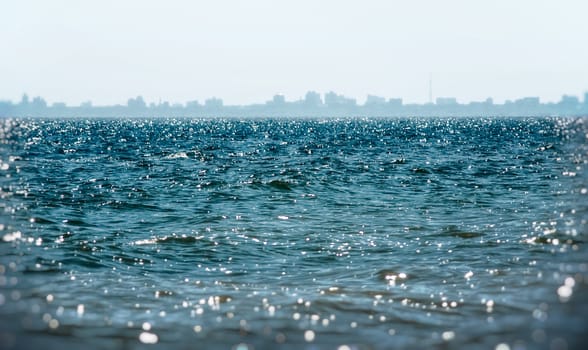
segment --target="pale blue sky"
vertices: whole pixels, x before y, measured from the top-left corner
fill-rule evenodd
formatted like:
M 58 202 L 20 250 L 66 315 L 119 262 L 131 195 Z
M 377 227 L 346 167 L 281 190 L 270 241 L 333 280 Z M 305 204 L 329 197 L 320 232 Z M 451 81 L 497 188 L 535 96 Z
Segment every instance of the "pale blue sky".
M 323 93 L 332 90 L 363 102 L 367 94 L 404 98 L 405 102 L 426 102 L 428 98 L 428 76 L 432 71 L 434 96 L 457 97 L 460 103 L 494 97 L 497 102 L 527 96 L 538 96 L 544 101 L 558 101 L 562 94 L 582 95 L 588 88 L 588 0 L 497 0 L 489 1 L 462 0 L 362 1 L 330 0 L 216 0 L 212 1 L 82 0 L 1 0 L 0 5 L 0 99 L 19 100 L 23 92 L 44 97 L 50 102 L 62 101 L 74 106 L 87 99 L 99 104 L 125 103 L 129 97 L 141 95 L 149 102 L 164 100 L 181 103 L 219 96 L 228 104 L 261 103 L 282 92 L 288 100 L 300 99 L 309 89 Z

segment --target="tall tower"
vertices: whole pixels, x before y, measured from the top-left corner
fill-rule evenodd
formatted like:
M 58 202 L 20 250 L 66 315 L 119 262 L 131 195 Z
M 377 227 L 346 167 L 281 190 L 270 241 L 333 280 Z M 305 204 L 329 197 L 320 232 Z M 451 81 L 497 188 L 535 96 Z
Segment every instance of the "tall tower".
M 433 99 L 432 82 L 432 73 L 429 73 L 429 103 L 432 104 L 433 104 Z

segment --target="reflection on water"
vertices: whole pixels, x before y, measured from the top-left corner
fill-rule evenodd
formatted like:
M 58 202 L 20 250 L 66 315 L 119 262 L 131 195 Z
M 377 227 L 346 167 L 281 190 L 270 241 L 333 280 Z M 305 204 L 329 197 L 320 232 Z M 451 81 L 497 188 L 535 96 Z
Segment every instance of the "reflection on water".
M 434 119 L 274 120 L 0 120 L 0 343 L 5 348 L 137 348 L 338 349 L 439 348 L 530 349 L 572 349 L 581 347 L 586 327 L 588 266 L 585 244 L 588 218 L 587 125 L 583 119 Z

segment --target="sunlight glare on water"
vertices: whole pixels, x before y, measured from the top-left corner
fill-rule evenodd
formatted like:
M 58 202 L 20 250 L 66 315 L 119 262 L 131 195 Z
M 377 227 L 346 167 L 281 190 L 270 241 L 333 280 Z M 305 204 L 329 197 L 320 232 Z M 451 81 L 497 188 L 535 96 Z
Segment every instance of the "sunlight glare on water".
M 386 349 L 390 348 L 573 349 L 583 344 L 588 301 L 586 291 L 588 267 L 585 245 L 588 217 L 588 126 L 583 118 L 422 118 L 350 119 L 126 119 L 0 119 L 0 340 L 7 349 L 50 347 L 76 349 L 90 342 L 97 348 L 134 348 L 144 346 L 182 349 L 194 343 L 206 348 L 259 349 Z

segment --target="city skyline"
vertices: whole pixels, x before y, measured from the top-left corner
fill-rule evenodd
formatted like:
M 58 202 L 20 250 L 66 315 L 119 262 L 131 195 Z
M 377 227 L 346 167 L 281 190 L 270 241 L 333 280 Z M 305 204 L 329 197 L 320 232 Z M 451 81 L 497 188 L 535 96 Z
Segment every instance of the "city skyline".
M 209 99 L 221 98 L 226 105 L 237 106 L 257 105 L 266 103 L 269 97 L 281 95 L 288 102 L 292 102 L 303 100 L 307 92 L 316 92 L 322 95 L 333 93 L 355 100 L 357 105 L 363 105 L 369 102 L 370 98 L 400 99 L 406 104 L 437 104 L 438 100 L 444 101 L 453 100 L 459 104 L 465 104 L 481 102 L 491 99 L 494 104 L 507 104 L 523 98 L 527 98 L 531 97 L 537 99 L 542 103 L 559 103 L 564 96 L 572 96 L 580 98 L 588 94 L 588 88 L 581 89 L 576 93 L 571 93 L 567 91 L 562 91 L 555 97 L 547 99 L 537 95 L 523 94 L 504 99 L 497 98 L 493 95 L 489 95 L 476 99 L 472 99 L 468 100 L 462 97 L 448 94 L 436 94 L 434 87 L 435 82 L 429 72 L 429 77 L 427 81 L 425 95 L 427 96 L 420 101 L 416 101 L 406 98 L 402 95 L 390 96 L 385 96 L 377 94 L 367 93 L 358 96 L 350 95 L 343 93 L 340 94 L 331 89 L 320 92 L 316 90 L 305 90 L 304 93 L 292 96 L 279 92 L 274 92 L 258 100 L 242 103 L 235 103 L 229 99 L 226 99 L 223 95 L 205 94 L 198 97 L 194 96 L 181 100 L 173 97 L 167 98 L 160 96 L 149 98 L 147 94 L 140 93 L 136 93 L 125 96 L 120 96 L 115 103 L 105 103 L 91 96 L 87 96 L 73 102 L 66 97 L 53 99 L 47 98 L 43 95 L 30 93 L 26 91 L 19 93 L 16 98 L 0 95 L 0 102 L 18 103 L 25 95 L 31 98 L 38 97 L 42 98 L 48 106 L 55 104 L 64 104 L 68 106 L 79 106 L 90 103 L 95 106 L 104 106 L 125 105 L 129 98 L 142 97 L 147 104 L 157 104 L 165 102 L 178 105 L 184 105 L 198 101 L 203 102 Z
M 490 96 L 482 101 L 471 101 L 467 103 L 460 103 L 455 97 L 438 97 L 432 102 L 421 104 L 407 103 L 401 98 L 388 98 L 369 94 L 364 103 L 358 103 L 356 99 L 331 91 L 322 94 L 315 91 L 308 91 L 302 99 L 288 100 L 281 94 L 277 94 L 263 103 L 243 105 L 228 105 L 219 97 L 213 97 L 200 101 L 194 100 L 183 103 L 171 103 L 167 101 L 150 102 L 139 96 L 129 98 L 125 104 L 107 105 L 95 105 L 89 100 L 74 107 L 62 102 L 50 103 L 40 96 L 30 97 L 25 93 L 18 102 L 0 100 L 0 117 L 164 117 L 168 116 L 193 117 L 334 117 L 359 116 L 548 116 L 552 115 L 573 116 L 588 116 L 588 92 L 581 98 L 571 95 L 562 95 L 558 102 L 544 102 L 538 97 L 523 97 L 497 104 Z
M 479 2 L 459 0 L 398 2 L 370 0 L 360 2 L 341 0 L 309 1 L 232 0 L 200 1 L 171 0 L 164 2 L 144 0 L 85 2 L 66 0 L 24 0 L 4 3 L 0 15 L 0 39 L 4 46 L 0 62 L 0 98 L 17 101 L 25 90 L 32 96 L 43 96 L 50 104 L 56 102 L 78 105 L 90 98 L 97 105 L 125 104 L 127 97 L 141 95 L 148 101 L 186 102 L 194 99 L 202 101 L 211 96 L 222 96 L 227 104 L 236 105 L 263 103 L 277 91 L 292 100 L 302 99 L 309 88 L 319 91 L 336 91 L 362 103 L 367 95 L 401 97 L 407 103 L 425 103 L 429 101 L 429 79 L 432 74 L 434 97 L 454 96 L 460 102 L 481 101 L 491 96 L 497 104 L 525 96 L 536 96 L 546 102 L 558 102 L 562 94 L 582 96 L 588 80 L 588 47 L 583 44 L 588 36 L 584 13 L 588 12 L 588 3 L 579 0 L 537 1 L 532 0 Z
M 78 104 L 69 104 L 63 101 L 48 101 L 42 96 L 34 96 L 26 92 L 22 93 L 17 101 L 0 97 L 0 103 L 15 105 L 31 102 L 35 99 L 41 100 L 46 107 L 59 106 L 75 107 L 80 106 L 106 107 L 113 106 L 127 106 L 130 101 L 137 99 L 147 107 L 165 104 L 186 107 L 193 105 L 199 105 L 206 106 L 207 102 L 220 101 L 222 106 L 245 106 L 266 105 L 278 102 L 288 104 L 303 101 L 311 94 L 316 95 L 320 100 L 320 104 L 329 105 L 328 99 L 343 101 L 343 104 L 362 106 L 394 102 L 403 105 L 465 105 L 479 103 L 488 103 L 494 105 L 504 105 L 525 101 L 534 104 L 556 104 L 568 99 L 574 99 L 579 103 L 588 103 L 588 88 L 582 94 L 578 95 L 563 93 L 556 101 L 546 101 L 537 96 L 521 96 L 503 101 L 496 101 L 491 95 L 481 100 L 464 101 L 454 96 L 436 96 L 429 92 L 428 100 L 422 103 L 406 101 L 402 96 L 382 96 L 370 94 L 365 94 L 365 99 L 359 100 L 354 97 L 341 94 L 335 91 L 318 92 L 314 90 L 308 90 L 301 98 L 293 98 L 280 93 L 276 93 L 260 102 L 237 104 L 226 103 L 222 96 L 210 96 L 201 100 L 191 99 L 184 101 L 172 101 L 164 99 L 148 100 L 141 94 L 125 98 L 125 103 L 105 104 L 95 104 L 92 98 L 87 98 Z

